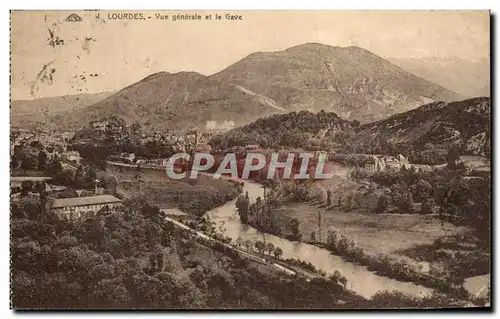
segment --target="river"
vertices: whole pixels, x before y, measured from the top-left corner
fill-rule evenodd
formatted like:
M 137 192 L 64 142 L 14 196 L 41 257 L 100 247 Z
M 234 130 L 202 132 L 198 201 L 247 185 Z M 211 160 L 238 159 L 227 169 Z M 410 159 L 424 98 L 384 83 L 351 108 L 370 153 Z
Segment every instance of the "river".
M 417 296 L 424 296 L 432 293 L 432 289 L 411 283 L 403 282 L 377 275 L 363 266 L 343 260 L 341 257 L 333 255 L 326 249 L 303 243 L 293 242 L 283 238 L 261 232 L 251 226 L 242 224 L 236 211 L 235 199 L 221 206 L 211 210 L 206 213 L 209 218 L 216 223 L 218 230 L 235 240 L 239 237 L 245 240 L 255 241 L 260 240 L 272 243 L 282 249 L 284 258 L 292 258 L 301 260 L 312 263 L 316 268 L 321 269 L 330 274 L 337 270 L 348 279 L 348 288 L 354 291 L 358 294 L 364 297 L 369 298 L 374 295 L 377 291 L 384 290 L 397 290 Z M 259 184 L 248 181 L 245 181 L 243 193 L 248 192 L 251 203 L 255 201 L 258 196 L 263 197 L 263 188 Z M 135 166 L 118 163 L 107 162 L 111 167 L 114 166 L 135 167 Z M 340 177 L 345 177 L 346 172 L 338 169 L 333 172 Z M 163 172 L 162 169 L 157 172 Z
M 403 282 L 377 275 L 365 267 L 344 260 L 338 256 L 332 255 L 330 251 L 309 244 L 294 242 L 272 235 L 264 233 L 248 225 L 242 224 L 236 211 L 235 199 L 206 213 L 206 216 L 216 223 L 217 229 L 234 240 L 240 237 L 245 240 L 270 242 L 282 249 L 284 258 L 293 258 L 312 263 L 316 268 L 321 269 L 330 274 L 337 270 L 348 279 L 348 288 L 354 291 L 358 294 L 366 298 L 372 297 L 377 291 L 384 290 L 396 290 L 417 296 L 423 296 L 432 294 L 432 290 L 426 287 L 407 282 Z M 245 182 L 243 193 L 248 191 L 251 202 L 255 201 L 258 196 L 263 197 L 263 188 L 258 184 L 247 181 Z

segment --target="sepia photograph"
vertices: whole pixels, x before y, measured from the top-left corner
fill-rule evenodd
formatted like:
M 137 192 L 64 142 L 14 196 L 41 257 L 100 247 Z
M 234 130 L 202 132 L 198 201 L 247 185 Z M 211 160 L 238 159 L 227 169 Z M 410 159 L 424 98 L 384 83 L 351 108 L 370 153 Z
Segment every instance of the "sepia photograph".
M 491 310 L 492 240 L 492 148 L 490 11 L 230 11 L 10 10 L 10 307 L 14 310 L 339 310 L 460 309 Z

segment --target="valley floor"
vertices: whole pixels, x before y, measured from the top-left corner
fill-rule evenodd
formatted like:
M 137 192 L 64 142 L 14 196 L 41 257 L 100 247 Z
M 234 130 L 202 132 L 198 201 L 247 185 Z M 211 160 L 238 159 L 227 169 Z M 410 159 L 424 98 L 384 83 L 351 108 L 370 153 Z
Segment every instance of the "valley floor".
M 299 228 L 304 240 L 310 240 L 312 231 L 316 233 L 316 240 L 326 243 L 328 227 L 333 227 L 340 233 L 345 235 L 363 248 L 366 253 L 374 255 L 381 253 L 392 255 L 399 255 L 399 251 L 420 245 L 431 244 L 438 238 L 442 236 L 459 234 L 468 231 L 463 227 L 456 227 L 449 223 L 442 223 L 434 217 L 414 214 L 410 215 L 378 214 L 366 212 L 346 212 L 334 209 L 327 209 L 318 205 L 313 205 L 306 203 L 291 203 L 282 207 L 279 211 L 291 218 L 297 218 L 300 222 Z M 318 213 L 322 217 L 321 238 L 318 237 Z
M 297 219 L 302 241 L 327 246 L 328 230 L 335 230 L 339 235 L 343 235 L 354 242 L 355 246 L 361 248 L 364 254 L 378 259 L 382 258 L 409 265 L 432 277 L 443 280 L 456 271 L 457 276 L 465 279 L 464 286 L 472 296 L 484 295 L 487 290 L 482 288 L 489 284 L 490 254 L 481 245 L 473 229 L 441 221 L 437 215 L 403 214 L 376 214 L 374 210 L 379 196 L 378 191 L 366 191 L 369 187 L 348 177 L 347 171 L 342 171 L 339 166 L 333 179 L 322 182 L 320 188 L 332 190 L 333 196 L 331 205 L 326 205 L 326 198 L 313 200 L 309 202 L 288 202 L 275 211 L 282 236 L 290 235 L 290 220 Z M 348 194 L 357 194 L 357 204 L 344 205 Z M 338 205 L 337 198 L 342 200 L 342 207 Z M 420 282 L 416 277 L 411 281 Z

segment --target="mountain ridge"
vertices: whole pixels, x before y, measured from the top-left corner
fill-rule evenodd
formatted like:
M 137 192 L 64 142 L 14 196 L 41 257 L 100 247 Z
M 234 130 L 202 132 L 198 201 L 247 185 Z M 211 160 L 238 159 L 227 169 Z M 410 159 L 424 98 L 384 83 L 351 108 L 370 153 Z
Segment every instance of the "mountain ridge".
M 485 96 L 452 102 L 434 102 L 406 112 L 394 115 L 386 119 L 372 123 L 361 125 L 358 132 L 349 140 L 350 150 L 356 152 L 360 150 L 371 153 L 404 153 L 415 161 L 436 164 L 446 161 L 447 152 L 450 147 L 456 147 L 464 154 L 483 156 L 490 156 L 491 130 L 491 100 Z
M 460 94 L 465 98 L 469 98 L 482 96 L 481 89 L 489 85 L 490 81 L 490 64 L 488 58 L 465 58 L 454 56 L 456 57 L 439 57 L 417 58 L 387 58 L 388 61 L 397 65 L 411 73 L 415 74 L 441 85 Z
M 211 144 L 217 148 L 240 146 L 255 144 L 265 148 L 278 149 L 282 147 L 326 151 L 336 153 L 403 155 L 413 163 L 429 164 L 433 165 L 446 163 L 449 148 L 457 148 L 462 155 L 489 156 L 491 139 L 491 107 L 489 98 L 481 97 L 461 101 L 449 102 L 438 101 L 374 122 L 361 125 L 357 122 L 344 119 L 332 112 L 324 112 L 312 113 L 307 111 L 293 112 L 261 118 L 251 123 L 212 137 Z
M 459 95 L 440 86 L 410 73 L 369 51 L 355 46 L 344 47 L 332 46 L 316 43 L 309 43 L 291 47 L 282 51 L 253 53 L 208 77 L 196 72 L 179 72 L 174 74 L 166 72 L 154 73 L 83 110 L 78 110 L 70 116 L 57 118 L 58 122 L 74 128 L 81 127 L 84 123 L 114 115 L 121 116 L 127 123 L 138 122 L 152 130 L 167 128 L 178 130 L 187 130 L 192 127 L 202 127 L 209 121 L 234 121 L 236 125 L 242 125 L 263 116 L 303 110 L 334 112 L 347 119 L 367 123 L 438 100 L 457 100 Z
M 87 107 L 94 104 L 99 101 L 106 98 L 115 92 L 99 92 L 97 93 L 85 93 L 74 95 L 69 95 L 53 97 L 49 97 L 31 100 L 11 100 L 10 107 L 10 113 L 11 125 L 18 126 L 22 126 L 26 128 L 31 128 L 34 126 L 43 122 L 48 125 L 55 123 L 54 119 L 64 114 L 71 113 Z

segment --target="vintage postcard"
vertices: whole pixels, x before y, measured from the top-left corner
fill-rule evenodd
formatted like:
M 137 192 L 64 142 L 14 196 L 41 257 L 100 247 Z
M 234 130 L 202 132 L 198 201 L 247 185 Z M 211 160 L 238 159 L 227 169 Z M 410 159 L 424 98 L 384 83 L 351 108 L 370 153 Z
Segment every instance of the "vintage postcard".
M 419 309 L 466 308 L 491 309 L 491 207 L 490 11 L 29 11 L 15 10 L 11 12 L 10 191 L 11 309 L 313 309 Z

